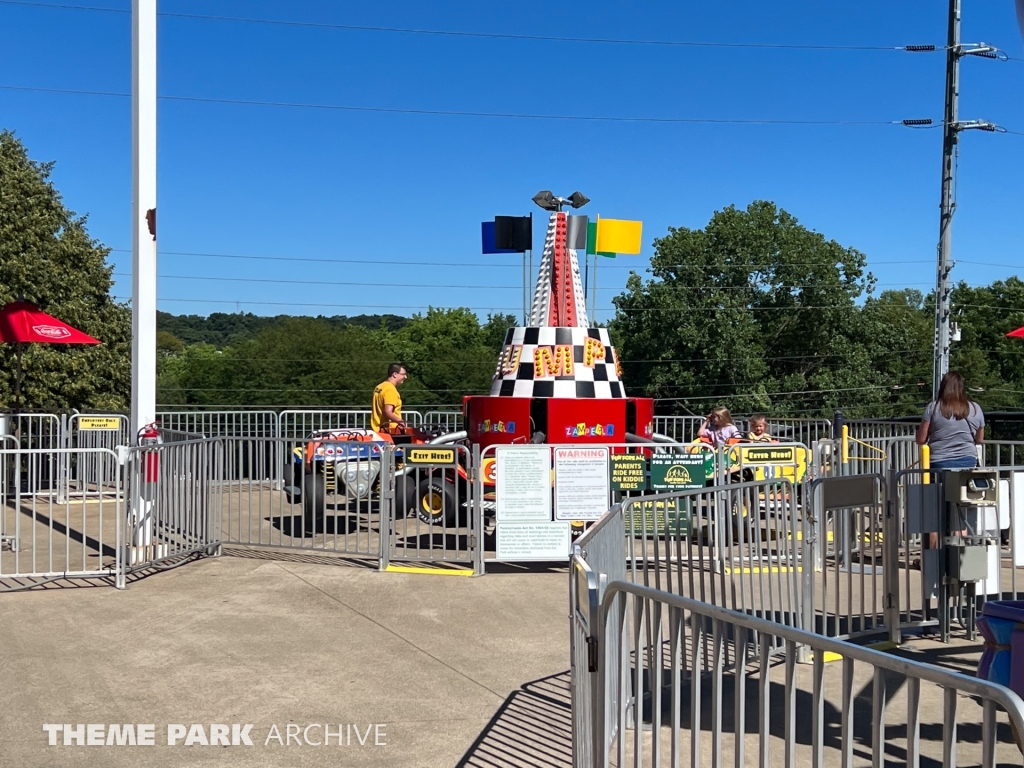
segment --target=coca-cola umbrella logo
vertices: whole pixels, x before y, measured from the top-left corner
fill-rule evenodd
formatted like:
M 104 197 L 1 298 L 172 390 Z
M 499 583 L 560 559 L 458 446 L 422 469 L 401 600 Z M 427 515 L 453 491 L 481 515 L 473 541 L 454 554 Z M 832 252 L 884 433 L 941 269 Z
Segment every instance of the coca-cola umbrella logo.
M 0 342 L 16 344 L 16 370 L 14 392 L 14 407 L 20 409 L 24 404 L 21 399 L 22 365 L 22 348 L 24 344 L 41 343 L 65 345 L 69 344 L 96 345 L 102 342 L 53 316 L 41 311 L 36 305 L 23 300 L 19 300 L 0 307 Z
M 63 327 L 48 325 L 34 325 L 31 329 L 39 335 L 49 339 L 62 339 L 70 337 L 71 333 L 67 328 Z

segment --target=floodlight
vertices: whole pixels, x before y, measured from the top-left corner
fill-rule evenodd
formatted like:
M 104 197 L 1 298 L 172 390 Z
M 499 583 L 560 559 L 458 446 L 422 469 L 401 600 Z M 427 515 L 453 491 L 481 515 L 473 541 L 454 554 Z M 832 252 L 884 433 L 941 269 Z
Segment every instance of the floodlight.
M 536 194 L 532 199 L 537 205 L 543 209 L 553 211 L 559 210 L 559 204 L 553 193 L 549 190 L 545 190 Z
M 579 209 L 591 201 L 585 195 L 578 191 L 575 191 L 569 196 L 568 201 L 574 209 Z

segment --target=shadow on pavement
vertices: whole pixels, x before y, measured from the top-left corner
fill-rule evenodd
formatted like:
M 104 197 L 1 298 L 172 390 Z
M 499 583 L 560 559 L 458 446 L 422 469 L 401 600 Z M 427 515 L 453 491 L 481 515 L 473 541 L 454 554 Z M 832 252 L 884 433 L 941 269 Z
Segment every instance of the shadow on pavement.
M 570 675 L 568 671 L 529 682 L 510 694 L 457 764 L 458 768 L 537 768 L 559 768 L 572 766 L 572 723 L 570 689 Z

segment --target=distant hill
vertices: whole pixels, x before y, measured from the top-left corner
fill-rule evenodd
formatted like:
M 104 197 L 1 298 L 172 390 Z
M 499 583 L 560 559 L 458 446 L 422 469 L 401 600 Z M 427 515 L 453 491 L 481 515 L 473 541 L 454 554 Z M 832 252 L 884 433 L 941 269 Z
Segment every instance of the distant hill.
M 157 312 L 157 330 L 171 333 L 187 345 L 205 343 L 219 348 L 254 337 L 262 330 L 282 324 L 292 316 L 286 315 L 268 317 L 255 315 L 251 313 L 212 313 L 208 316 L 190 315 L 175 315 L 164 312 Z M 384 315 L 332 316 L 316 316 L 321 320 L 335 326 L 357 326 L 376 329 L 383 324 L 391 331 L 396 331 L 408 324 L 409 318 L 388 314 Z

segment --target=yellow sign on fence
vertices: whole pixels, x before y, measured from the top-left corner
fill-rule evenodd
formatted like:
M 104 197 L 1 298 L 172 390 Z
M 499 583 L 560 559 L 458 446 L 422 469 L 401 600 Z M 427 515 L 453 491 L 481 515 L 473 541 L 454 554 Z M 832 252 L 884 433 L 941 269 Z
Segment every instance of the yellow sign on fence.
M 121 425 L 121 417 L 80 417 L 78 420 L 78 429 L 91 431 L 96 430 L 119 430 Z
M 455 448 L 433 447 L 427 448 L 425 447 L 405 448 L 405 461 L 409 464 L 422 464 L 454 466 L 457 462 L 457 453 Z

